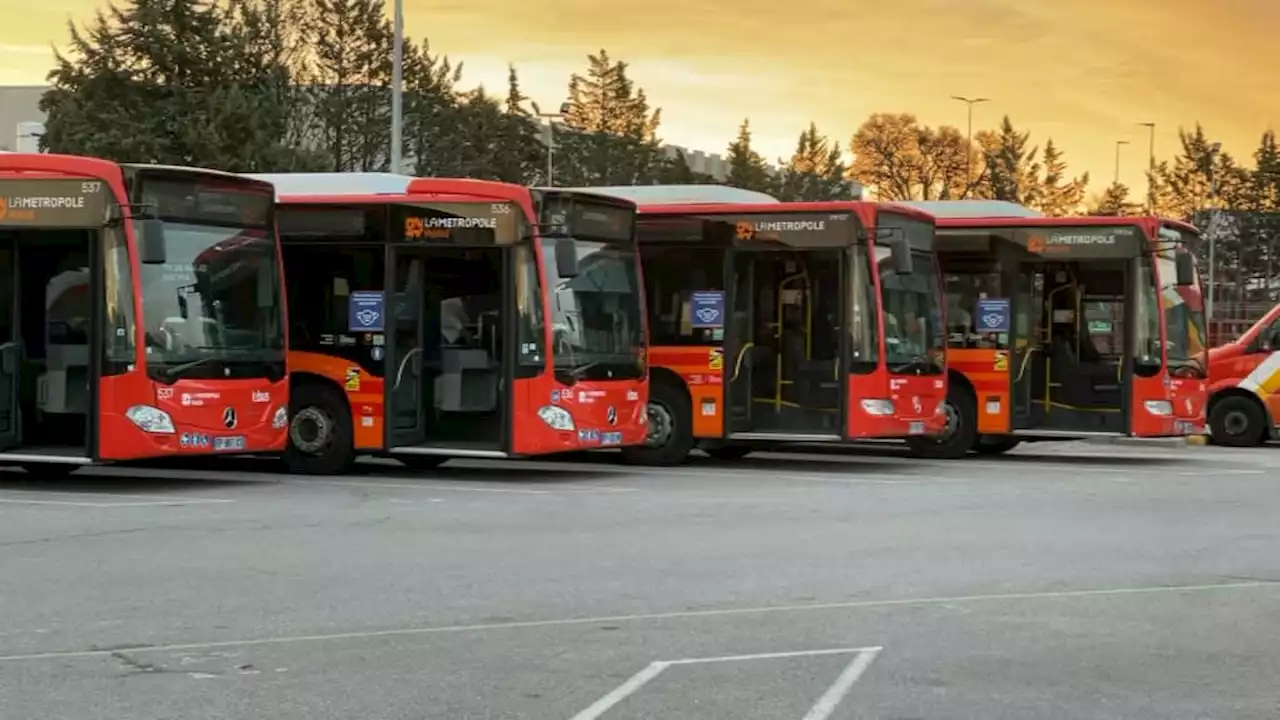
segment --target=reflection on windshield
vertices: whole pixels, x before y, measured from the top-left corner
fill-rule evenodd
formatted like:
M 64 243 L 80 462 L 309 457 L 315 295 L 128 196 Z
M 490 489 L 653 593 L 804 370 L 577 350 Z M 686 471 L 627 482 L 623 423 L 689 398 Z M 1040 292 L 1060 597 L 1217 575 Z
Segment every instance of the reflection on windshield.
M 1170 370 L 1180 370 L 1203 378 L 1205 371 L 1206 345 L 1203 301 L 1197 273 L 1194 286 L 1177 286 L 1176 278 L 1175 248 L 1161 249 L 1156 259 L 1166 340 L 1166 356 Z
M 884 314 L 886 363 L 891 372 L 909 372 L 923 374 L 940 374 L 943 370 L 943 340 L 936 265 L 933 254 L 913 251 L 913 271 L 909 274 L 900 274 L 895 271 L 890 248 L 876 246 L 875 251 L 880 282 Z
M 166 263 L 140 265 L 148 368 L 161 380 L 172 381 L 180 377 L 253 377 L 276 374 L 264 364 L 282 364 L 284 347 L 277 261 L 273 239 L 264 231 L 164 222 Z
M 573 372 L 575 379 L 631 379 L 641 377 L 644 371 L 642 357 L 644 333 L 637 263 L 633 248 L 624 244 L 562 238 L 543 240 L 543 257 L 550 285 L 555 367 Z M 570 278 L 561 278 L 555 264 L 555 243 L 573 243 L 578 256 L 578 276 Z

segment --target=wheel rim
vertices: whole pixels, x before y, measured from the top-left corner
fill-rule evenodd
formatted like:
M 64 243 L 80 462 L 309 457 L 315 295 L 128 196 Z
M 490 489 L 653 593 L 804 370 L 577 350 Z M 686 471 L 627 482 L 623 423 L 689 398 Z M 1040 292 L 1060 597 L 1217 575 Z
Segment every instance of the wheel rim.
M 937 444 L 943 444 L 950 440 L 958 430 L 960 423 L 960 416 L 954 405 L 945 400 L 942 405 L 946 422 L 942 431 L 936 438 Z
M 309 454 L 318 454 L 331 443 L 333 423 L 328 414 L 315 407 L 306 407 L 297 413 L 290 422 L 290 440 L 294 447 L 300 451 Z
M 1230 436 L 1237 437 L 1246 434 L 1249 428 L 1249 421 L 1246 413 L 1239 411 L 1230 411 L 1224 416 L 1223 427 L 1225 432 Z
M 645 443 L 647 447 L 656 448 L 665 446 L 670 440 L 673 431 L 674 421 L 671 413 L 665 405 L 652 401 L 647 404 L 648 431 Z

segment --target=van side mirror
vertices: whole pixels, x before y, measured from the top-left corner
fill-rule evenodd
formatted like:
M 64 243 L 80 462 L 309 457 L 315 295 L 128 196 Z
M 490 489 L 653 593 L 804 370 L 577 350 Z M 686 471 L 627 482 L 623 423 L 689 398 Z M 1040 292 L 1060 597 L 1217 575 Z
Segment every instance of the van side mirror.
M 910 245 L 908 239 L 903 235 L 899 234 L 892 238 L 890 242 L 891 256 L 894 270 L 897 274 L 904 275 L 913 273 L 913 260 Z
M 571 238 L 560 238 L 555 240 L 554 255 L 558 275 L 562 278 L 570 278 L 577 277 L 579 273 L 577 251 Z
M 138 240 L 139 261 L 143 264 L 164 264 L 166 260 L 165 231 L 163 222 L 154 218 L 142 219 L 138 224 Z
M 1196 273 L 1192 256 L 1188 253 L 1182 252 L 1175 254 L 1175 263 L 1176 285 L 1182 287 L 1193 286 L 1196 281 Z

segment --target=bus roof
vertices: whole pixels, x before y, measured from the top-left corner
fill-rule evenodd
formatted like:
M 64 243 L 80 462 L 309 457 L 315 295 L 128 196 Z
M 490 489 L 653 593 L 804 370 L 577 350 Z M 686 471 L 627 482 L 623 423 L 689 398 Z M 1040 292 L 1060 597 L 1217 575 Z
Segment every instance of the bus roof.
M 641 206 L 648 205 L 700 205 L 723 204 L 756 204 L 779 203 L 777 199 L 765 193 L 721 185 L 686 184 L 682 185 L 622 186 L 612 186 L 565 188 L 560 189 L 610 196 L 629 201 Z
M 245 176 L 271 183 L 276 189 L 277 201 L 287 203 L 370 203 L 429 199 L 440 202 L 486 202 L 496 199 L 514 201 L 528 199 L 535 193 L 570 193 L 591 194 L 606 202 L 631 206 L 621 198 L 587 189 L 555 188 L 531 188 L 501 181 L 460 178 L 421 177 L 379 172 L 363 172 L 347 173 L 332 172 L 328 173 L 279 173 L 251 174 Z
M 930 214 L 939 220 L 964 218 L 1019 218 L 1019 219 L 1044 217 L 1043 213 L 1013 202 L 993 200 L 951 200 L 949 201 L 896 201 L 897 204 L 921 210 Z
M 1166 225 L 1182 231 L 1198 235 L 1199 231 L 1196 227 L 1183 221 L 1153 216 L 1076 216 L 1048 217 L 1040 216 L 1019 218 L 1005 217 L 962 217 L 938 218 L 936 226 L 940 229 L 969 228 L 973 229 L 988 228 L 1049 227 L 1076 227 L 1130 225 Z

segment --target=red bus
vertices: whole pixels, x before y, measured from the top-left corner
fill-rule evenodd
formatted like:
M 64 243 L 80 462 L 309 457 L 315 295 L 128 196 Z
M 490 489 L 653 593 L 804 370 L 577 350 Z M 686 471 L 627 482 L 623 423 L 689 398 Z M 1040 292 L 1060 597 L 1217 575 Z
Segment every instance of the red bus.
M 99 159 L 58 155 L 0 153 L 0 462 L 23 465 L 33 472 L 62 473 L 93 463 L 192 454 L 284 451 L 287 432 L 288 394 L 284 303 L 272 188 L 267 183 L 209 170 L 115 163 Z
M 1189 224 L 1153 217 L 1046 217 L 1017 204 L 988 201 L 909 202 L 937 217 L 937 249 L 947 298 L 948 360 L 952 373 L 948 403 L 953 422 L 930 454 L 957 457 L 970 452 L 1002 454 L 1023 441 L 1116 436 L 1153 437 L 1196 435 L 1203 431 L 1207 366 L 1204 313 L 1191 243 L 1199 233 Z
M 946 392 L 939 281 L 933 250 L 933 221 L 927 214 L 907 208 L 864 202 L 781 203 L 767 195 L 720 186 L 602 187 L 599 191 L 640 203 L 638 237 L 645 277 L 651 348 L 650 435 L 645 445 L 623 451 L 631 462 L 658 465 L 679 464 L 696 445 L 717 459 L 740 458 L 756 448 L 789 443 L 828 443 L 870 438 L 921 438 L 942 432 L 946 421 L 941 409 Z
M 288 463 L 298 473 L 330 474 L 344 472 L 359 454 L 388 455 L 415 469 L 434 467 L 449 458 L 502 458 L 636 444 L 645 439 L 647 384 L 643 290 L 634 238 L 635 205 L 603 196 L 482 181 L 362 173 L 258 175 L 276 186 L 291 322 L 292 406 Z
M 1276 438 L 1280 427 L 1280 305 L 1276 305 L 1241 336 L 1209 351 L 1210 395 L 1207 414 L 1210 435 L 1215 444 L 1234 447 L 1252 447 Z

